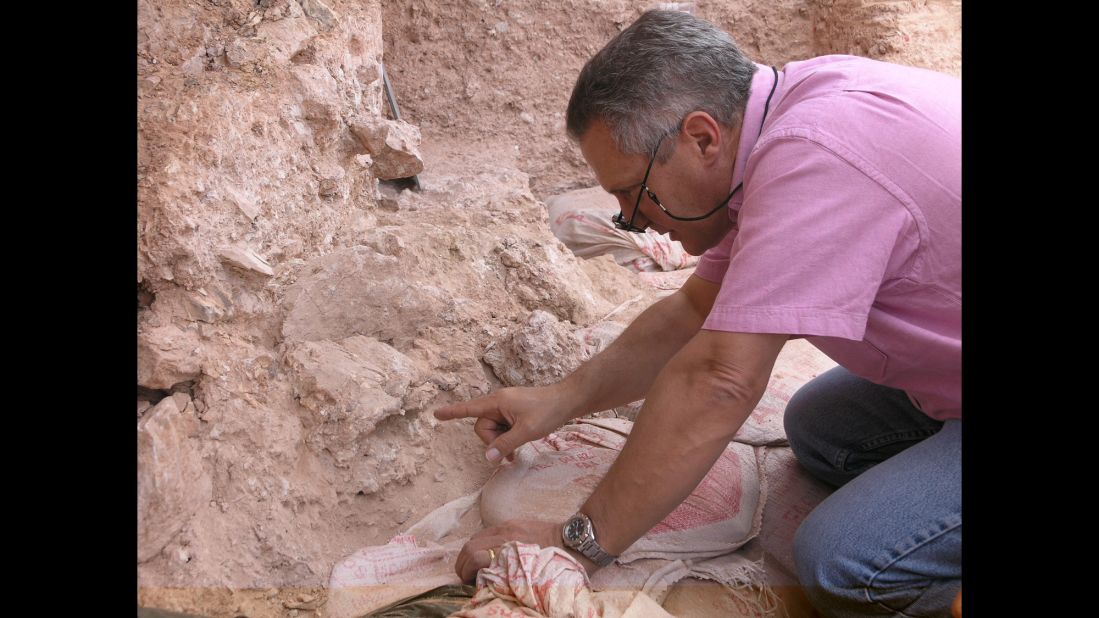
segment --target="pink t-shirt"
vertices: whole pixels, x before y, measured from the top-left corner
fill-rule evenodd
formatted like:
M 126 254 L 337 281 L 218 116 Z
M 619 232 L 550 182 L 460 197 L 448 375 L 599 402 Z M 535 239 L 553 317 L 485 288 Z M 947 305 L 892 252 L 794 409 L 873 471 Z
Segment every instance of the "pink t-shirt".
M 754 76 L 732 180 L 744 183 L 727 210 L 737 227 L 702 257 L 694 274 L 722 286 L 703 328 L 710 330 L 786 334 L 803 337 L 853 374 L 906 392 L 912 402 L 928 416 L 942 420 L 961 417 L 961 81 L 945 74 L 849 56 L 828 56 L 787 64 L 780 73 L 761 136 L 757 138 L 766 100 L 776 77 L 770 67 L 762 66 Z

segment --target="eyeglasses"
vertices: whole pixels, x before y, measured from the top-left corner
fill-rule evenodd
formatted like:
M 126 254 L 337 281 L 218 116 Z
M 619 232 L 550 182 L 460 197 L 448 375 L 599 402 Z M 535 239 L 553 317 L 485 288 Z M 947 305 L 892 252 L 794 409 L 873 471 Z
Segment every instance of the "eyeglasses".
M 696 221 L 708 218 L 725 206 L 741 186 L 740 184 L 723 200 L 713 209 L 704 215 L 693 217 L 682 217 L 672 214 L 660 201 L 656 195 L 647 185 L 647 181 L 663 139 L 666 135 L 661 137 L 654 149 L 640 187 L 634 209 L 628 222 L 621 211 L 617 214 L 612 216 L 612 222 L 617 229 L 634 233 L 643 233 L 646 229 L 635 227 L 633 223 L 639 208 L 642 195 L 647 195 L 651 201 L 661 209 L 669 218 L 680 221 Z

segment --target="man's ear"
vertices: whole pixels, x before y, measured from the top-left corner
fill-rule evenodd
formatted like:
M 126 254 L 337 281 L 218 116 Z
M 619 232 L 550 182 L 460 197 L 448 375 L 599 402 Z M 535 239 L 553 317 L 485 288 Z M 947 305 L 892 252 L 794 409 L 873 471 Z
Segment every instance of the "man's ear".
M 704 111 L 695 111 L 686 116 L 682 124 L 681 139 L 687 140 L 703 159 L 716 159 L 720 154 L 722 142 L 725 136 L 722 134 L 721 127 L 714 118 Z

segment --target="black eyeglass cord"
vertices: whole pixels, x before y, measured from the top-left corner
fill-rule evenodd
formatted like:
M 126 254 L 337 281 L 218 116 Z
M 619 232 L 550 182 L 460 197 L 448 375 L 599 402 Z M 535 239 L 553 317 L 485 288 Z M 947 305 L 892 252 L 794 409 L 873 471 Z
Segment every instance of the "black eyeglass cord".
M 729 200 L 741 189 L 743 183 L 741 181 L 732 191 L 718 206 L 706 214 L 696 217 L 687 218 L 673 217 L 677 220 L 684 221 L 696 221 L 705 219 L 713 215 L 728 204 Z M 764 112 L 757 135 L 757 139 L 762 134 L 762 130 L 769 110 L 769 106 L 777 86 L 778 77 L 776 68 L 771 66 L 774 76 L 774 82 L 771 90 L 766 100 Z
M 734 188 L 726 198 L 713 209 L 704 215 L 693 217 L 678 217 L 673 215 L 665 210 L 665 214 L 671 218 L 680 221 L 699 221 L 710 217 L 727 205 L 729 201 L 742 187 L 742 181 Z M 645 230 L 635 228 L 632 224 L 638 209 L 636 206 L 629 222 L 624 221 L 624 215 L 620 212 L 611 217 L 616 228 L 629 232 L 640 233 Z M 778 76 L 776 67 L 771 66 L 774 76 L 774 81 L 770 92 L 765 102 L 764 114 L 757 134 L 757 138 L 761 135 L 769 110 L 770 103 L 777 88 Z M 646 173 L 646 179 L 656 156 L 655 150 Z M 644 184 L 641 190 L 645 190 Z M 641 198 L 639 193 L 639 204 Z

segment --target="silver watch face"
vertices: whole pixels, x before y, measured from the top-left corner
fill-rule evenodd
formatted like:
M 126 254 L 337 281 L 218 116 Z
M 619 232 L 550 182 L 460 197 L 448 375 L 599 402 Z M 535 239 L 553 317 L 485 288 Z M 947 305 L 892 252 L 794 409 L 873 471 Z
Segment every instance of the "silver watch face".
M 571 544 L 577 545 L 585 540 L 587 535 L 587 528 L 585 519 L 579 516 L 575 516 L 568 521 L 564 529 L 564 537 L 567 542 Z

